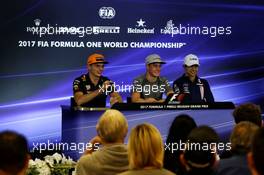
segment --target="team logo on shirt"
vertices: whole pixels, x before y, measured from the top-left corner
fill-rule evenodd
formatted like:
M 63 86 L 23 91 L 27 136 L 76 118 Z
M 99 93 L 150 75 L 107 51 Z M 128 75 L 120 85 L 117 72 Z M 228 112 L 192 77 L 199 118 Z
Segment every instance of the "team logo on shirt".
M 90 85 L 86 85 L 86 89 L 87 91 L 91 89 L 91 86 Z
M 79 89 L 78 85 L 74 85 L 74 90 L 78 90 Z
M 189 84 L 188 83 L 184 83 L 183 85 L 183 89 L 184 93 L 190 93 L 189 88 Z
M 203 84 L 200 79 L 198 79 L 198 83 L 195 85 L 202 86 L 203 86 Z
M 86 81 L 86 76 L 84 74 L 81 79 L 83 80 L 81 81 Z
M 179 93 L 180 91 L 179 86 L 178 88 L 177 84 L 174 84 L 174 91 L 175 93 Z

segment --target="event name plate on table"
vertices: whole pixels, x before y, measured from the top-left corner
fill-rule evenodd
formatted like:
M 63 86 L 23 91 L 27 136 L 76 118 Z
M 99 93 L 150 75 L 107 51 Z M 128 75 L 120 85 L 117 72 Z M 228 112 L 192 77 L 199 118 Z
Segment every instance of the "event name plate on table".
M 231 102 L 215 102 L 217 103 L 213 103 L 195 104 L 165 104 L 141 103 L 133 103 L 129 104 L 125 103 L 121 103 L 113 105 L 112 109 L 125 110 L 168 110 L 191 109 L 234 109 L 234 104 Z
M 195 105 L 156 105 L 150 104 L 152 105 L 140 105 L 140 109 L 184 109 L 188 108 L 189 109 L 195 109 L 199 108 L 197 109 L 201 108 L 205 109 L 209 108 L 209 105 L 197 105 L 199 104 Z

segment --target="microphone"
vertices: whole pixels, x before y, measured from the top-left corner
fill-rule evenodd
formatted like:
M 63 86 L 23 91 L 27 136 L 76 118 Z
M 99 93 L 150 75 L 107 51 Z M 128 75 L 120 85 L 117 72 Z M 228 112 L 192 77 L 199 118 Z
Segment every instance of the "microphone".
M 186 94 L 179 94 L 177 97 L 177 99 L 179 102 L 183 102 L 184 98 L 185 98 Z

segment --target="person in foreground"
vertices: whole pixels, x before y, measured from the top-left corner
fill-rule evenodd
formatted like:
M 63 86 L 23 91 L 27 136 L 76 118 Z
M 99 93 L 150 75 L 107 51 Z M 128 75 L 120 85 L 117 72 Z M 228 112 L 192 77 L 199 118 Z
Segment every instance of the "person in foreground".
M 235 125 L 230 138 L 231 146 L 231 150 L 232 156 L 229 158 L 224 159 L 220 159 L 220 161 L 218 169 L 218 175 L 238 175 L 236 174 L 243 175 L 249 175 L 251 174 L 247 164 L 247 154 L 250 150 L 250 149 L 254 135 L 258 129 L 259 127 L 253 123 L 251 122 L 246 121 L 242 121 Z
M 211 127 L 207 126 L 200 126 L 198 127 L 193 129 L 190 133 L 187 138 L 188 142 L 187 141 L 186 147 L 184 151 L 180 156 L 180 160 L 182 164 L 185 168 L 185 173 L 182 174 L 186 175 L 212 175 L 216 174 L 216 170 L 215 169 L 218 162 L 218 159 L 217 150 L 216 146 L 219 141 L 219 137 L 215 131 Z M 205 148 L 204 145 L 208 145 Z
M 164 150 L 162 139 L 160 134 L 157 128 L 151 124 L 145 123 L 139 125 L 132 129 L 129 137 L 128 146 L 129 169 L 129 170 L 118 175 L 173 175 L 175 174 L 163 168 L 163 164 Z
M 15 132 L 11 131 L 4 131 L 0 133 L 0 175 L 25 175 L 27 170 L 30 157 L 28 153 L 28 145 L 27 141 L 25 137 Z
M 147 56 L 145 61 L 146 67 L 146 73 L 134 79 L 133 84 L 133 90 L 131 99 L 133 103 L 161 103 L 165 101 L 162 97 L 164 93 L 168 96 L 169 94 L 173 94 L 173 91 L 168 81 L 165 77 L 161 77 L 160 75 L 161 69 L 162 64 L 165 64 L 165 62 L 161 60 L 160 56 L 156 54 L 152 54 L 148 56 Z
M 260 127 L 262 126 L 262 115 L 261 117 L 262 112 L 260 106 L 257 105 L 252 103 L 244 103 L 246 104 L 242 104 L 236 107 L 233 112 L 233 116 L 236 124 L 243 121 L 248 121 L 253 123 Z
M 78 77 L 74 80 L 73 85 L 74 99 L 77 106 L 92 107 L 105 107 L 106 105 L 106 101 L 107 95 L 110 95 L 110 103 L 111 105 L 118 102 L 122 102 L 122 99 L 119 93 L 115 92 L 113 85 L 111 85 L 111 83 L 110 79 L 104 76 L 102 76 L 103 70 L 104 72 L 104 67 L 108 62 L 105 60 L 103 55 L 95 53 L 95 54 L 90 55 L 87 60 L 87 65 L 88 73 L 82 75 Z
M 182 150 L 178 149 L 174 149 L 176 144 L 181 146 L 181 143 L 185 143 L 187 141 L 187 137 L 191 131 L 193 129 L 197 127 L 197 126 L 193 118 L 192 119 L 189 115 L 183 114 L 181 114 L 176 117 L 175 118 L 172 123 L 169 130 L 166 142 L 164 158 L 164 168 L 169 170 L 177 174 L 181 174 L 183 170 L 183 168 L 181 165 L 179 157 L 182 152 Z
M 253 143 L 252 144 L 251 150 L 248 154 L 247 156 L 248 160 L 248 165 L 251 171 L 251 174 L 254 175 L 264 175 L 264 168 L 263 164 L 264 160 L 264 128 L 262 127 L 258 129 L 253 139 Z
M 90 142 L 94 147 L 92 149 L 88 149 L 80 159 L 77 163 L 76 172 L 77 175 L 114 175 L 121 172 L 128 170 L 128 161 L 127 148 L 125 144 L 124 145 L 124 140 L 127 134 L 128 128 L 128 124 L 126 119 L 124 115 L 120 112 L 116 110 L 109 109 L 101 116 L 96 126 L 96 128 L 98 135 L 93 138 Z M 98 144 L 102 145 L 102 147 L 98 148 Z
M 232 114 L 236 125 L 240 123 L 240 122 L 247 121 L 257 125 L 257 126 L 262 127 L 262 118 L 261 114 L 262 114 L 260 106 L 257 105 L 252 103 L 244 103 L 246 104 L 241 104 L 235 108 Z M 232 151 L 228 151 L 226 150 L 222 152 L 220 156 L 221 159 L 230 158 L 232 155 L 233 154 Z M 249 134 L 248 132 L 247 134 Z
M 199 77 L 198 76 L 198 69 L 200 65 L 199 63 L 199 59 L 196 55 L 192 54 L 188 54 L 190 55 L 185 56 L 183 65 L 185 72 L 180 78 L 176 79 L 173 83 L 173 89 L 175 94 L 178 94 L 178 100 L 184 103 L 210 103 L 214 102 L 214 98 L 210 88 L 209 84 L 206 80 Z

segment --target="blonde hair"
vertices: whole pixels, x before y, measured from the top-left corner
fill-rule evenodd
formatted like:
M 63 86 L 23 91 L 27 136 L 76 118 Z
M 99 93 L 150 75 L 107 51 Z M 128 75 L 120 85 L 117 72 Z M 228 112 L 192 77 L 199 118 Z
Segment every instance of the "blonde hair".
M 164 151 L 162 139 L 160 133 L 156 127 L 154 125 L 146 123 L 143 123 L 133 128 L 130 134 L 128 142 L 128 153 L 129 163 L 130 169 L 142 169 L 145 167 L 150 166 L 158 168 L 162 168 L 163 167 L 163 163 Z
M 128 124 L 126 119 L 124 115 L 119 111 L 117 110 L 116 110 L 111 109 L 107 110 L 103 113 L 98 122 L 96 127 L 98 134 L 104 141 L 109 143 L 113 143 L 121 139 L 124 139 L 127 133 L 128 128 Z

